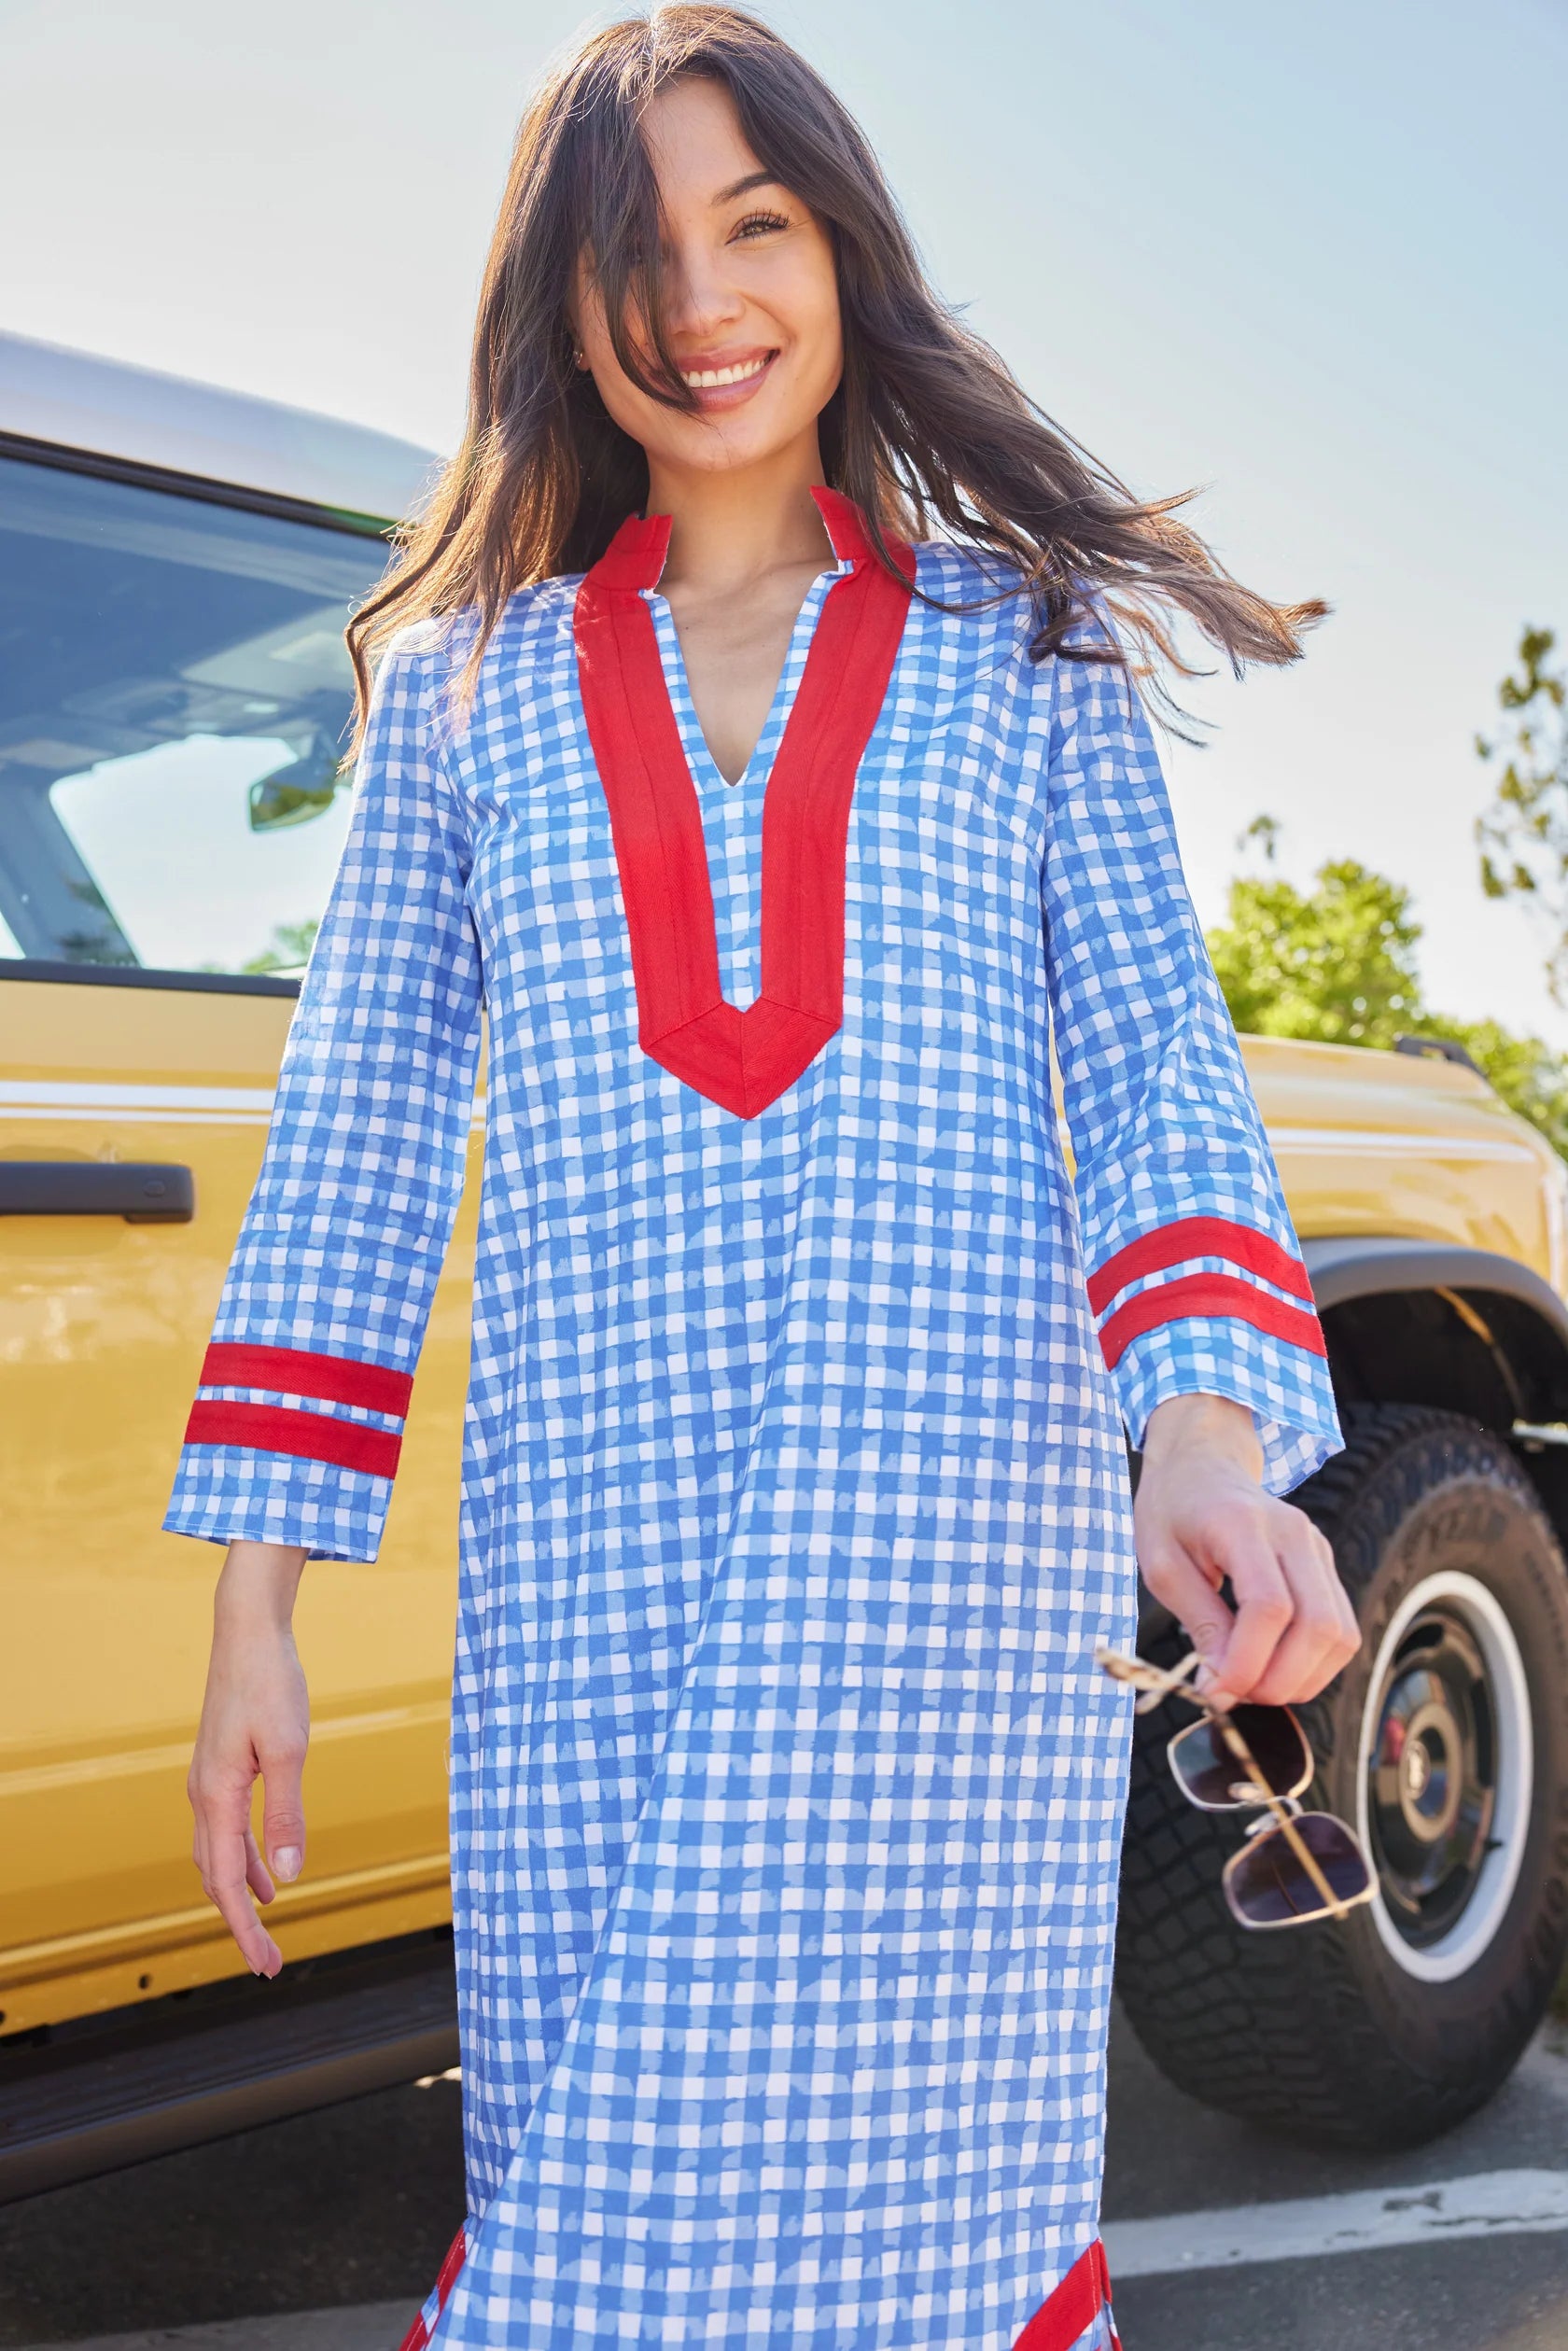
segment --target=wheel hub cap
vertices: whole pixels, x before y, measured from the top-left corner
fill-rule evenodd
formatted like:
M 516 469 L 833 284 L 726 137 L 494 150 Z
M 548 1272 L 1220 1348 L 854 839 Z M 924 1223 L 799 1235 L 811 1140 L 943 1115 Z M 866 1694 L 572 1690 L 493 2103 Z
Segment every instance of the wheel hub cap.
M 1435 1941 L 1450 1928 L 1471 1897 L 1488 1850 L 1496 1801 L 1495 1706 L 1480 1649 L 1458 1614 L 1438 1602 L 1410 1623 L 1385 1672 L 1370 1761 L 1369 1826 L 1385 1902 L 1400 1933 L 1418 1947 Z

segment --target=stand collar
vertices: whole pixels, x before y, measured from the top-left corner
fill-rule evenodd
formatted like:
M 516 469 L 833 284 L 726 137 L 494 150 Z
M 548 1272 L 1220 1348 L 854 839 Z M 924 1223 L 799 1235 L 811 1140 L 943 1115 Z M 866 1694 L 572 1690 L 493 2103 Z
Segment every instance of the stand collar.
M 667 558 L 672 522 L 668 514 L 627 518 L 589 574 L 600 589 L 625 594 L 640 594 L 657 587 Z M 829 487 L 816 486 L 811 492 L 839 564 L 858 567 L 873 557 L 872 541 L 862 514 L 853 501 Z

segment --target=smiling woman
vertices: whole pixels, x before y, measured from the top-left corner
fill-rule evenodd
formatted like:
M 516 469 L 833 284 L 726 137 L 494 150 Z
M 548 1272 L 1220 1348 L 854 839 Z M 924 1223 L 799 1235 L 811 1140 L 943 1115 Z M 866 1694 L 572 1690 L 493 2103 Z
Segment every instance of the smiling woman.
M 824 223 L 750 154 L 729 94 L 709 78 L 676 79 L 649 111 L 648 147 L 660 191 L 663 269 L 662 340 L 689 400 L 678 407 L 641 380 L 654 355 L 634 344 L 635 375 L 622 362 L 600 280 L 586 250 L 580 259 L 573 303 L 581 357 L 612 423 L 645 455 L 651 508 L 670 511 L 675 475 L 703 476 L 707 542 L 693 559 L 689 532 L 665 564 L 661 584 L 673 612 L 702 735 L 726 782 L 738 783 L 763 728 L 797 614 L 824 558 L 821 526 L 804 502 L 790 509 L 797 526 L 782 543 L 760 529 L 759 484 L 786 483 L 818 469 L 818 424 L 842 380 L 843 348 L 833 243 Z
M 1164 507 L 1141 507 L 1035 413 L 1003 366 L 936 301 L 862 135 L 800 57 L 733 9 L 681 6 L 595 34 L 558 72 L 525 118 L 480 304 L 468 434 L 426 518 L 350 632 L 366 694 L 354 824 L 290 1037 L 268 1155 L 228 1281 L 167 1523 L 229 1545 L 191 1786 L 203 1877 L 258 1971 L 281 1963 L 252 1905 L 301 1868 L 306 1700 L 288 1616 L 306 1558 L 374 1555 L 432 1289 L 461 1182 L 483 1005 L 490 1056 L 451 1755 L 469 2219 L 410 2343 L 463 2351 L 764 2344 L 773 2351 L 1109 2351 L 1115 2341 L 1098 2223 L 1105 2036 L 1128 1718 L 1093 1653 L 1128 1641 L 1137 1577 L 1123 1431 L 1144 1452 L 1135 1534 L 1147 1578 L 1193 1630 L 1212 1704 L 1290 1701 L 1329 1682 L 1356 1640 L 1324 1542 L 1280 1495 L 1335 1448 L 1337 1430 L 1309 1284 L 1182 877 L 1155 753 L 1129 668 L 1181 608 L 1234 658 L 1289 659 L 1309 608 L 1274 609 L 1231 581 Z M 1054 1038 L 1075 1156 L 1076 1206 L 1051 1106 Z
M 539 88 L 521 126 L 481 295 L 464 440 L 392 578 L 361 609 L 349 632 L 365 708 L 371 658 L 409 618 L 474 608 L 479 616 L 464 675 L 469 690 L 501 607 L 517 586 L 585 568 L 603 553 L 623 515 L 645 508 L 654 451 L 641 431 L 704 418 L 705 388 L 685 380 L 710 360 L 737 365 L 774 352 L 767 289 L 806 279 L 798 247 L 825 245 L 833 260 L 833 307 L 822 336 L 791 336 L 795 401 L 752 416 L 743 431 L 682 444 L 705 470 L 733 468 L 767 438 L 763 422 L 805 403 L 803 368 L 838 365 L 814 418 L 823 476 L 865 514 L 877 560 L 888 562 L 888 531 L 921 539 L 932 525 L 997 558 L 1002 579 L 1032 589 L 1035 657 L 1071 647 L 1076 661 L 1121 661 L 1120 648 L 1082 626 L 1091 598 L 1115 616 L 1122 637 L 1170 665 L 1169 612 L 1181 610 L 1236 665 L 1292 661 L 1321 603 L 1274 605 L 1234 581 L 1175 514 L 1181 497 L 1143 504 L 1036 409 L 1001 361 L 934 293 L 865 135 L 834 95 L 788 45 L 737 9 L 674 5 L 594 35 Z M 749 317 L 732 350 L 691 332 L 690 272 L 711 292 L 721 251 L 727 301 Z M 614 355 L 614 375 L 581 366 L 585 289 Z M 679 152 L 679 181 L 663 178 Z

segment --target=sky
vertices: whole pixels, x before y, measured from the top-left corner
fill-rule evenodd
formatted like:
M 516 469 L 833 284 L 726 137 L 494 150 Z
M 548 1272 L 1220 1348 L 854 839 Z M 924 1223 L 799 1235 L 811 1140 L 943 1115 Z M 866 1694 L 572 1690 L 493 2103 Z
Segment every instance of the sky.
M 1167 757 L 1189 876 L 1205 921 L 1221 919 L 1242 830 L 1261 812 L 1281 823 L 1280 870 L 1303 883 L 1324 858 L 1357 856 L 1410 886 L 1424 930 L 1423 979 L 1435 1006 L 1535 1030 L 1568 1050 L 1568 1018 L 1546 994 L 1541 937 L 1518 909 L 1481 899 L 1472 830 L 1491 786 L 1475 750 L 1525 622 L 1568 631 L 1568 174 L 1561 169 L 1568 0 L 1317 0 L 1309 10 L 1212 0 L 771 0 L 760 11 L 813 60 L 858 113 L 882 155 L 938 286 L 1001 351 L 1033 397 L 1141 493 L 1201 487 L 1193 518 L 1236 573 L 1276 596 L 1324 595 L 1335 609 L 1297 667 L 1186 690 L 1209 740 Z M 219 0 L 1 0 L 0 328 L 315 407 L 447 449 L 459 431 L 473 303 L 518 113 L 539 66 L 594 18 L 553 0 L 270 0 L 265 11 Z

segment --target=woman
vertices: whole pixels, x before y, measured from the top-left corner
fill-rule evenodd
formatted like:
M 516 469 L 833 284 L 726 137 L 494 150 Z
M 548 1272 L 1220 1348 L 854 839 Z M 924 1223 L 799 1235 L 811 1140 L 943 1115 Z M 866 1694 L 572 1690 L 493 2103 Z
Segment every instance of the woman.
M 229 1545 L 192 1786 L 203 1879 L 259 1972 L 281 1964 L 251 1905 L 301 1868 L 305 1697 L 287 1622 L 305 1558 L 374 1558 L 401 1414 L 462 1177 L 483 1002 L 489 1025 L 488 1122 L 466 1469 L 451 1798 L 470 2218 L 412 2341 L 473 2347 L 704 2344 L 1052 2351 L 1113 2341 L 1097 2234 L 1104 2041 L 1128 1721 L 1092 1652 L 1129 1636 L 1136 1584 L 1122 1423 L 1144 1455 L 1136 1540 L 1147 1580 L 1192 1629 L 1222 1698 L 1305 1699 L 1344 1664 L 1356 1634 L 1324 1546 L 1281 1493 L 1337 1446 L 1333 1403 L 1287 1213 L 1182 881 L 1157 765 L 1122 643 L 1160 649 L 1174 608 L 1237 661 L 1292 659 L 1311 608 L 1275 609 L 1231 581 L 1164 508 L 1141 507 L 1040 418 L 997 359 L 935 301 L 864 140 L 819 79 L 767 30 L 725 7 L 680 7 L 595 35 L 552 80 L 525 120 L 481 304 L 468 436 L 399 565 L 349 634 L 380 665 L 364 721 L 353 834 L 292 1029 L 268 1155 L 236 1253 L 168 1524 Z M 1076 1162 L 1076 1215 L 1051 1107 L 1053 1031 Z M 245 1826 L 257 1770 L 267 1777 L 264 1855 Z

